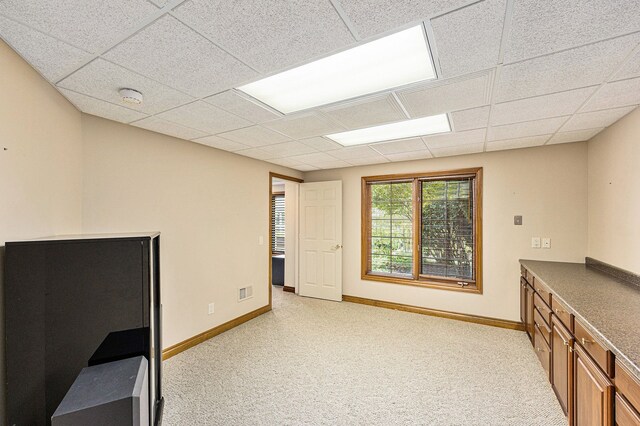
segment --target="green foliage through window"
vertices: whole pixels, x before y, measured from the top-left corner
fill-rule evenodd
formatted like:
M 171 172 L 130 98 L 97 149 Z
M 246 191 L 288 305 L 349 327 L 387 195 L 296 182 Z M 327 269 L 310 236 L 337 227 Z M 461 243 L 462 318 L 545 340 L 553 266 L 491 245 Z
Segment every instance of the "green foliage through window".
M 377 183 L 371 185 L 371 220 L 372 224 L 371 235 L 371 264 L 372 271 L 381 273 L 410 275 L 412 271 L 413 256 L 412 227 L 413 212 L 412 195 L 412 184 L 407 182 Z

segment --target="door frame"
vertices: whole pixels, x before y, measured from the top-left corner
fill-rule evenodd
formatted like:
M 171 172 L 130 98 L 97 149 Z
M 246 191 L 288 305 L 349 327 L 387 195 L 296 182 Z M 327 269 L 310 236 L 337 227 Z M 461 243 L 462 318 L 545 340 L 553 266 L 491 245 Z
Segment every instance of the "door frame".
M 272 246 L 273 232 L 271 220 L 272 214 L 272 198 L 273 194 L 272 181 L 275 178 L 286 180 L 298 183 L 304 183 L 303 179 L 285 175 L 273 172 L 269 172 L 269 195 L 268 202 L 269 200 L 268 233 L 268 251 L 269 255 L 268 278 L 269 310 L 272 310 Z

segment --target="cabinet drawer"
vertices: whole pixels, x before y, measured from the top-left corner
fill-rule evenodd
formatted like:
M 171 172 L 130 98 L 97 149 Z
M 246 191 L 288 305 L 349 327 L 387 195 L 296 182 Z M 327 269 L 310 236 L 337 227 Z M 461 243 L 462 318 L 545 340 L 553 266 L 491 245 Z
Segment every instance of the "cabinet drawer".
M 550 348 L 538 326 L 534 326 L 535 331 L 534 346 L 537 355 L 544 369 L 549 377 L 550 365 L 550 357 L 551 353 Z
M 622 394 L 631 405 L 635 407 L 636 411 L 640 412 L 640 384 L 617 360 L 615 363 L 615 383 L 617 391 Z
M 573 315 L 569 311 L 555 296 L 552 300 L 551 306 L 552 310 L 561 321 L 566 328 L 573 332 L 574 330 L 574 319 Z
M 534 297 L 534 305 L 538 310 L 548 325 L 551 325 L 551 309 L 542 299 L 537 293 Z
M 552 298 L 551 293 L 548 287 L 543 283 L 539 280 L 534 280 L 534 285 L 533 283 L 534 288 L 542 300 L 550 306 L 552 302 Z
M 575 334 L 576 340 L 586 351 L 604 372 L 606 372 L 609 377 L 613 377 L 613 354 L 594 339 L 593 337 L 579 321 L 575 321 Z
M 616 392 L 615 403 L 615 422 L 616 426 L 640 426 L 640 415 L 629 403 L 623 396 Z
M 543 318 L 539 311 L 536 308 L 534 311 L 534 321 L 549 346 L 551 343 L 551 330 L 549 326 Z

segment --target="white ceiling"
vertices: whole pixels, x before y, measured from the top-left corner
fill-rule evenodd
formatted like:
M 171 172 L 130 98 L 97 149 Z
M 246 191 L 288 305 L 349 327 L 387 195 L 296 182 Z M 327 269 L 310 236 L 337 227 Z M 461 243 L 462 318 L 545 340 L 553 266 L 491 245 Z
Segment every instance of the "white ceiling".
M 0 36 L 83 112 L 304 171 L 475 153 L 587 140 L 640 105 L 640 3 L 636 0 L 359 0 L 234 0 L 62 0 L 1 0 L 0 5 Z M 424 24 L 439 79 L 285 116 L 232 89 L 240 85 L 419 23 Z M 453 133 L 344 148 L 322 135 L 441 113 L 449 114 Z M 123 105 L 117 90 L 126 87 L 141 91 L 146 101 L 140 106 Z

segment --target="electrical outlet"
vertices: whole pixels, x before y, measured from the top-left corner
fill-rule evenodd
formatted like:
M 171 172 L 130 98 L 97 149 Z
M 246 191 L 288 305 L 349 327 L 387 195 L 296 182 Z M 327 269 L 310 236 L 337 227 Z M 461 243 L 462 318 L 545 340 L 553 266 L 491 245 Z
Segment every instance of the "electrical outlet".
M 521 215 L 518 215 L 514 216 L 514 225 L 521 225 L 523 224 L 522 220 L 522 216 Z
M 541 248 L 541 241 L 540 237 L 532 237 L 531 242 L 531 247 L 534 248 Z
M 214 308 L 214 304 L 213 302 L 208 304 L 208 313 L 209 315 L 213 314 L 215 310 Z
M 550 249 L 550 238 L 546 237 L 544 238 L 542 238 L 542 248 L 546 249 Z

